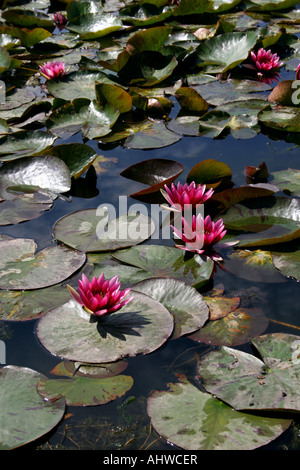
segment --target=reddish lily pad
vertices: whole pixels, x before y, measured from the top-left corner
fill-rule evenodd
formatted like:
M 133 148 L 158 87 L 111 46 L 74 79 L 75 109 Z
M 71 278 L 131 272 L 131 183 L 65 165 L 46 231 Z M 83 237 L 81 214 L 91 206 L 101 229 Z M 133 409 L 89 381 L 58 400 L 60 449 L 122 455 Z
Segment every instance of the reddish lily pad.
M 189 336 L 190 339 L 212 345 L 217 346 L 237 346 L 249 342 L 251 337 L 258 336 L 264 332 L 268 326 L 268 320 L 261 309 L 255 308 L 239 308 L 226 315 L 226 317 L 213 321 L 211 321 L 205 326 L 196 332 Z

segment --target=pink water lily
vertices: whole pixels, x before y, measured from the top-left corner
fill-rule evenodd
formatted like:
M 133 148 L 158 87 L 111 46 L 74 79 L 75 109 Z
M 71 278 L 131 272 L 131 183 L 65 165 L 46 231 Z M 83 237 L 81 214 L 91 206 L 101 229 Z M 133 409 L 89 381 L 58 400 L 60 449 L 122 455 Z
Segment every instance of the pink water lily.
M 99 278 L 93 277 L 91 283 L 85 274 L 82 275 L 82 279 L 79 282 L 79 287 L 77 293 L 71 286 L 67 286 L 70 293 L 75 300 L 89 313 L 99 317 L 119 310 L 133 299 L 133 296 L 126 299 L 125 298 L 131 289 L 129 288 L 120 291 L 121 284 L 118 280 L 118 276 L 117 275 L 110 279 L 105 279 L 104 273 L 102 273 Z
M 53 14 L 54 21 L 57 27 L 60 31 L 65 27 L 68 22 L 67 18 L 60 12 Z
M 182 219 L 182 231 L 171 225 L 175 235 L 183 241 L 186 245 L 174 245 L 178 248 L 199 254 L 204 254 L 210 257 L 215 261 L 219 261 L 223 259 L 214 250 L 214 246 L 226 235 L 226 231 L 222 218 L 215 222 L 212 221 L 209 215 L 204 218 L 199 213 L 197 216 L 193 215 L 191 226 L 183 216 Z M 238 242 L 229 242 L 218 246 L 220 247 L 231 246 Z
M 206 190 L 206 185 L 196 184 L 194 181 L 189 184 L 185 183 L 183 186 L 179 181 L 176 188 L 173 182 L 170 188 L 166 185 L 164 185 L 165 191 L 161 189 L 161 192 L 173 210 L 178 211 L 183 211 L 184 206 L 190 206 L 195 207 L 198 205 L 202 204 L 206 201 L 213 195 L 214 191 L 213 189 Z
M 66 71 L 64 62 L 61 62 L 55 61 L 53 62 L 49 62 L 45 63 L 41 66 L 40 67 L 41 74 L 48 80 L 50 80 L 57 77 L 65 75 Z
M 279 57 L 276 53 L 274 54 L 269 50 L 265 50 L 264 48 L 260 48 L 256 54 L 253 50 L 251 54 L 252 63 L 248 64 L 244 64 L 245 67 L 255 70 L 257 74 L 257 78 L 261 81 L 268 84 L 272 83 L 274 81 L 278 81 L 280 68 L 283 64 Z

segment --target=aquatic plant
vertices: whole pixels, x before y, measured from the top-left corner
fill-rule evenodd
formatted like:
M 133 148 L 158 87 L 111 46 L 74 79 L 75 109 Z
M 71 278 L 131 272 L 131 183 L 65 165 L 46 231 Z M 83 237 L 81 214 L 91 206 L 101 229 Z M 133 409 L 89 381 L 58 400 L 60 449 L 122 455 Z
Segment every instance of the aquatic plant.
M 253 62 L 249 64 L 244 64 L 245 67 L 255 70 L 257 74 L 258 79 L 263 82 L 269 84 L 274 81 L 278 81 L 280 68 L 283 64 L 279 57 L 276 53 L 274 54 L 269 50 L 265 50 L 264 48 L 260 48 L 257 52 L 251 51 L 250 56 Z
M 174 183 L 171 184 L 170 188 L 166 185 L 164 185 L 165 191 L 161 189 L 161 192 L 165 198 L 172 207 L 170 208 L 176 211 L 182 211 L 184 208 L 184 206 L 190 206 L 194 207 L 198 205 L 202 204 L 206 201 L 213 195 L 214 191 L 213 189 L 206 190 L 206 185 L 196 184 L 193 180 L 190 184 L 186 183 L 183 186 L 179 181 L 176 187 Z
M 65 69 L 65 65 L 63 61 L 61 62 L 56 61 L 52 62 L 48 61 L 50 62 L 45 63 L 41 66 L 40 67 L 40 71 L 43 76 L 48 80 L 50 80 L 57 77 L 65 75 L 66 71 Z
M 109 280 L 105 280 L 104 272 L 98 278 L 93 277 L 91 283 L 85 274 L 82 274 L 82 278 L 79 282 L 78 293 L 71 286 L 67 286 L 70 293 L 75 300 L 89 313 L 100 317 L 106 314 L 118 311 L 125 305 L 131 301 L 134 297 L 125 298 L 131 289 L 129 288 L 120 291 L 121 284 L 118 280 L 118 276 L 115 276 Z

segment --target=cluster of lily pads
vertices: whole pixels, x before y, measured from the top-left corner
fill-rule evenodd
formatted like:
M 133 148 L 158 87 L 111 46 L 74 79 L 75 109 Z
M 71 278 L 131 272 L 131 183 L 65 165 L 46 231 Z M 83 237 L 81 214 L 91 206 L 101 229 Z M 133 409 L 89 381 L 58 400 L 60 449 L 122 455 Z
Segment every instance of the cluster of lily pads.
M 173 160 L 149 159 L 128 167 L 120 176 L 148 186 L 130 196 L 143 202 L 178 203 L 183 190 L 192 204 L 197 190 L 206 212 L 206 229 L 230 248 L 211 253 L 211 237 L 206 246 L 202 238 L 193 245 L 169 246 L 148 243 L 155 227 L 151 218 L 133 212 L 108 222 L 106 238 L 96 236 L 100 218 L 96 208 L 77 211 L 60 218 L 53 227 L 53 244 L 39 251 L 33 239 L 0 236 L 0 285 L 1 321 L 20 321 L 36 319 L 36 335 L 43 348 L 63 362 L 51 371 L 51 379 L 31 369 L 10 365 L 1 368 L 0 448 L 9 449 L 29 443 L 53 429 L 64 417 L 66 406 L 96 406 L 123 396 L 133 385 L 133 377 L 124 374 L 128 358 L 148 354 L 181 337 L 218 347 L 199 362 L 193 383 L 182 375 L 166 392 L 154 391 L 147 400 L 147 411 L 154 428 L 166 441 L 185 449 L 252 449 L 268 444 L 291 425 L 291 419 L 278 417 L 280 411 L 299 412 L 297 385 L 300 337 L 275 333 L 261 336 L 269 324 L 261 308 L 243 308 L 239 298 L 209 287 L 217 268 L 255 280 L 261 277 L 284 283 L 288 276 L 299 282 L 299 170 L 290 169 L 269 174 L 264 161 L 259 168 L 246 167 L 247 185 L 235 187 L 230 166 L 212 159 L 203 160 L 189 170 L 186 181 L 178 181 L 185 167 Z M 220 138 L 230 134 L 235 139 L 249 139 L 261 133 L 281 132 L 287 141 L 299 142 L 299 100 L 287 83 L 288 94 L 270 99 L 272 78 L 282 84 L 280 73 L 283 68 L 296 74 L 299 70 L 299 11 L 294 0 L 263 1 L 169 0 L 126 1 L 122 3 L 75 0 L 66 3 L 65 11 L 56 11 L 50 0 L 28 0 L 20 5 L 7 0 L 2 11 L 0 30 L 0 73 L 6 93 L 0 108 L 0 225 L 4 227 L 37 218 L 52 207 L 57 198 L 70 196 L 71 184 L 102 161 L 87 141 L 136 149 L 150 149 L 170 146 L 185 136 Z M 250 341 L 257 349 L 262 359 L 232 348 Z M 139 221 L 139 238 L 117 236 L 124 226 L 127 232 Z M 62 143 L 81 131 L 84 143 Z M 175 105 L 180 108 L 177 118 L 169 117 Z M 190 230 L 197 236 L 202 220 Z

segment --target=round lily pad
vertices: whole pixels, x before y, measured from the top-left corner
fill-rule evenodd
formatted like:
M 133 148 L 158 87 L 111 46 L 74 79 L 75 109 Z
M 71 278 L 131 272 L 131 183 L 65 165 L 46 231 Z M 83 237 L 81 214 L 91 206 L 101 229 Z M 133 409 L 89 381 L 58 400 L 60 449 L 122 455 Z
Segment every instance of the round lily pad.
M 57 221 L 53 229 L 54 238 L 74 248 L 85 252 L 102 251 L 109 251 L 134 245 L 140 243 L 149 238 L 154 231 L 155 227 L 151 219 L 146 215 L 132 212 L 117 218 L 110 219 L 108 212 L 105 207 L 98 209 L 88 209 L 75 212 L 63 217 Z
M 282 275 L 296 279 L 298 281 L 300 281 L 300 249 L 298 248 L 292 249 L 292 248 L 285 251 L 281 251 L 271 252 L 272 261 L 275 267 L 280 271 Z
M 117 312 L 109 314 L 95 321 L 83 309 L 79 304 L 72 300 L 60 307 L 53 309 L 40 318 L 37 325 L 37 335 L 40 341 L 49 352 L 64 359 L 81 362 L 95 363 L 112 362 L 128 356 L 134 356 L 138 354 L 147 354 L 159 348 L 171 336 L 174 326 L 173 319 L 169 312 L 162 304 L 148 296 L 138 292 L 134 292 L 134 299 Z
M 57 138 L 47 132 L 39 130 L 33 131 L 20 131 L 4 136 L 0 140 L 0 161 L 8 161 L 17 159 L 26 156 L 30 156 L 38 154 L 52 145 Z
M 51 373 L 57 376 L 73 377 L 75 376 L 96 378 L 100 378 L 111 377 L 119 374 L 127 368 L 128 364 L 127 360 L 121 360 L 110 363 L 94 364 L 93 365 L 89 364 L 81 363 L 70 361 L 63 361 L 56 365 L 51 371 Z
M 182 281 L 164 278 L 157 278 L 155 279 L 149 279 L 136 284 L 131 288 L 135 291 L 141 292 L 150 296 L 158 301 L 168 309 L 173 316 L 175 324 L 172 339 L 175 339 L 181 336 L 201 328 L 208 319 L 209 315 L 209 309 L 201 294 L 193 287 L 188 285 Z
M 13 449 L 22 446 L 39 438 L 50 431 L 59 423 L 63 416 L 65 411 L 65 402 L 62 397 L 54 401 L 42 399 L 36 389 L 39 380 L 45 378 L 45 376 L 29 368 L 25 368 L 12 365 L 8 365 L 0 369 L 0 377 L 1 391 L 0 396 L 1 400 L 0 419 L 0 450 L 6 450 Z
M 57 284 L 69 277 L 83 265 L 86 259 L 86 255 L 82 252 L 73 250 L 63 246 L 50 246 L 36 253 L 37 246 L 33 240 L 27 239 L 14 239 L 0 241 L 0 289 L 18 290 L 37 289 Z
M 259 336 L 251 341 L 258 351 L 261 359 L 251 354 L 226 347 L 214 351 L 205 356 L 198 364 L 198 370 L 202 377 L 205 389 L 238 410 L 277 410 L 300 411 L 300 397 L 298 383 L 300 365 L 299 362 L 300 340 L 299 336 L 280 333 Z
M 197 256 L 186 259 L 183 251 L 173 247 L 158 245 L 144 245 L 146 246 L 134 247 L 113 253 L 113 257 L 123 262 L 141 269 L 149 273 L 149 277 L 164 277 L 178 279 L 197 288 L 204 284 L 210 279 L 213 269 L 213 263 L 210 258 L 203 260 Z
M 154 391 L 150 396 L 147 403 L 147 410 L 153 426 L 159 435 L 172 444 L 187 450 L 252 450 L 267 444 L 280 435 L 290 426 L 292 420 L 276 418 L 263 417 L 237 411 L 210 394 L 202 391 L 183 377 L 179 377 L 181 382 L 169 384 L 169 391 Z M 220 373 L 217 367 L 214 372 Z

